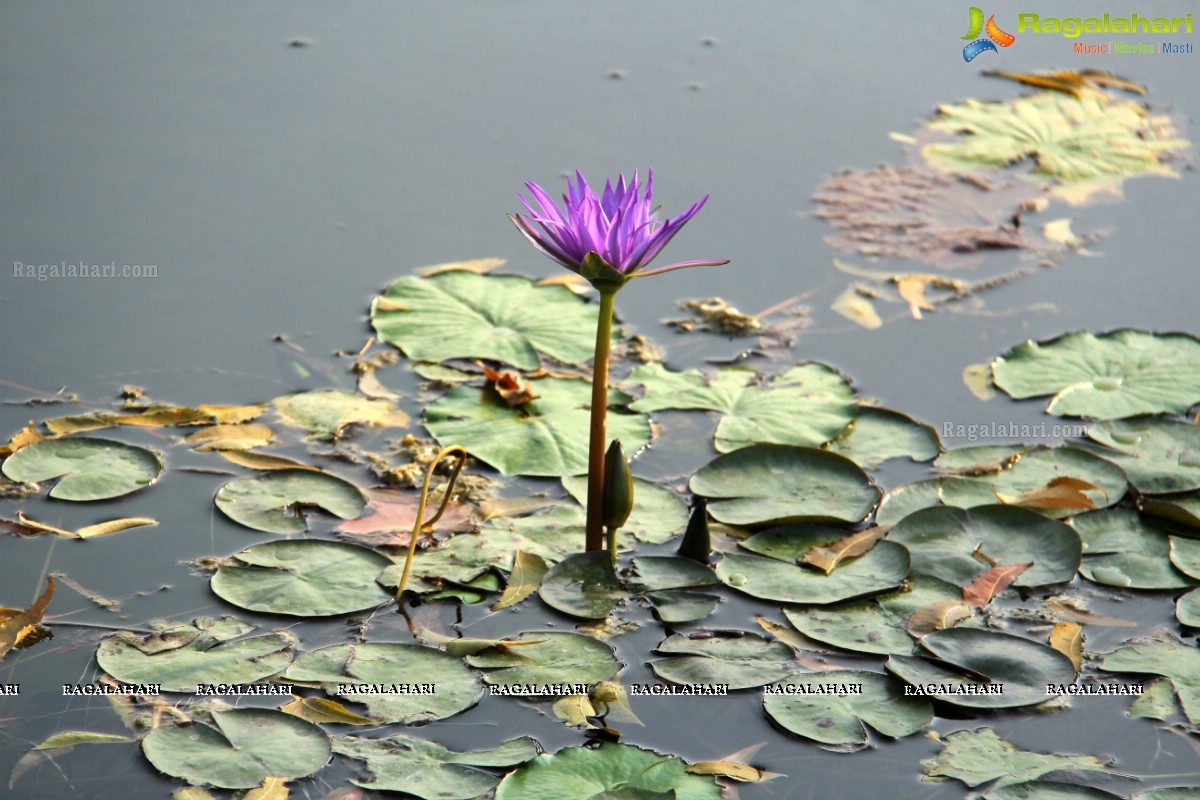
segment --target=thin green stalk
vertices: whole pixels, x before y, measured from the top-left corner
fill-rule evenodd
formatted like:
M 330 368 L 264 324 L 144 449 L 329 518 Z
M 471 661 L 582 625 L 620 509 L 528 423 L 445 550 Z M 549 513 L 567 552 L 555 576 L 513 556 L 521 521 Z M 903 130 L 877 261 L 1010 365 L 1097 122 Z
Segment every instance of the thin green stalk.
M 601 551 L 605 549 L 603 515 L 604 471 L 606 447 L 606 420 L 610 348 L 615 292 L 601 289 L 592 381 L 591 419 L 590 424 L 588 484 L 585 547 L 586 552 Z

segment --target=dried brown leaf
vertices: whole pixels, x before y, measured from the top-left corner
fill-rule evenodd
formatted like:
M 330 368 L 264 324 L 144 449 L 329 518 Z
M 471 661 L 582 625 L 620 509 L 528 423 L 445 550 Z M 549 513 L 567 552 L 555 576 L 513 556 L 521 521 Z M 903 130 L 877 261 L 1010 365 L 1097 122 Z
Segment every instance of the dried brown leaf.
M 965 602 L 955 599 L 946 599 L 928 605 L 918 609 L 910 616 L 906 624 L 906 631 L 911 635 L 918 638 L 934 631 L 950 628 L 959 622 L 974 615 L 974 610 Z
M 962 589 L 963 597 L 966 603 L 981 610 L 987 607 L 994 598 L 1006 588 L 1034 562 L 1027 562 L 1020 564 L 995 566 L 980 575 L 969 585 Z
M 849 535 L 829 544 L 812 547 L 800 557 L 799 562 L 819 568 L 828 575 L 844 561 L 860 556 L 870 551 L 887 532 L 891 526 L 877 526 Z
M 0 457 L 6 457 L 26 446 L 49 439 L 56 438 L 55 436 L 44 436 L 38 432 L 36 424 L 31 420 L 25 428 L 13 435 L 7 444 L 0 448 Z
M 509 370 L 501 371 L 492 370 L 480 361 L 474 362 L 481 367 L 489 386 L 497 392 L 510 408 L 521 408 L 539 397 L 529 387 L 528 381 L 522 388 L 520 374 Z
M 37 629 L 54 594 L 55 583 L 53 578 L 47 577 L 47 588 L 42 594 L 29 608 L 22 610 L 18 609 L 0 608 L 0 661 L 13 648 L 19 645 L 21 641 Z
M 1094 501 L 1083 492 L 1094 491 L 1104 494 L 1103 490 L 1087 481 L 1069 476 L 1060 476 L 1050 480 L 1045 487 L 1032 490 L 1015 495 L 1009 495 L 993 490 L 999 501 L 1004 504 L 1021 506 L 1029 508 L 1090 510 L 1096 508 Z

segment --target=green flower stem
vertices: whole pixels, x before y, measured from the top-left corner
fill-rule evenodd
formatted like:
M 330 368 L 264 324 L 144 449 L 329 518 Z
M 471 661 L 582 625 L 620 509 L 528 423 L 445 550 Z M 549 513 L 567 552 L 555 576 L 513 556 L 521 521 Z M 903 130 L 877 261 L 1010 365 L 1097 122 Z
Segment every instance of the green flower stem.
M 616 289 L 608 290 L 598 287 L 601 301 L 597 329 L 592 382 L 592 393 L 588 468 L 588 484 L 585 547 L 586 552 L 605 550 L 605 542 L 603 518 L 604 498 L 604 475 L 606 446 L 606 421 L 610 348 L 614 304 Z

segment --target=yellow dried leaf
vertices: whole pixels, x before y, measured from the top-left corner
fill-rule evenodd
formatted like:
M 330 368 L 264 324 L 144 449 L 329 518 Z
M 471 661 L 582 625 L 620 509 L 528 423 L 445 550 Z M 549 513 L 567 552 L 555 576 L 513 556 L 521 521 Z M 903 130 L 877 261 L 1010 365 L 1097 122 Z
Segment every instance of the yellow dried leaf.
M 490 608 L 493 612 L 520 602 L 538 589 L 549 568 L 543 559 L 538 555 L 519 550 L 515 553 L 513 567 L 505 589 L 498 601 Z
M 172 796 L 172 800 L 216 800 L 212 794 L 199 787 L 186 787 L 173 792 Z
M 112 415 L 99 415 L 95 416 L 70 416 L 46 420 L 44 423 L 51 432 L 59 436 L 111 427 L 117 423 L 110 420 Z
M 0 448 L 0 456 L 6 457 L 26 446 L 49 439 L 57 438 L 53 436 L 44 436 L 37 431 L 36 424 L 31 420 L 26 427 L 17 433 L 13 435 L 7 444 Z
M 882 321 L 870 300 L 863 296 L 853 287 L 849 287 L 831 304 L 831 309 L 857 324 L 869 329 L 877 329 L 882 326 Z
M 971 364 L 964 368 L 962 374 L 962 379 L 964 383 L 974 396 L 983 401 L 989 401 L 997 395 L 992 382 L 992 375 L 990 363 L 981 363 Z
M 1046 239 L 1051 242 L 1069 247 L 1076 245 L 1079 241 L 1071 229 L 1071 225 L 1072 219 L 1068 217 L 1058 219 L 1045 223 L 1043 227 L 1043 234 Z
M 20 644 L 23 639 L 37 629 L 54 594 L 55 583 L 53 578 L 47 577 L 47 588 L 37 600 L 28 608 L 23 610 L 4 608 L 0 608 L 0 661 L 4 658 L 8 651 Z
M 506 264 L 506 259 L 498 258 L 483 258 L 456 262 L 451 262 L 415 268 L 412 272 L 421 277 L 427 278 L 450 271 L 465 271 L 477 274 L 486 274 Z
M 197 451 L 231 450 L 247 450 L 269 444 L 274 434 L 269 427 L 259 424 L 216 424 L 198 431 L 185 438 L 187 444 L 198 444 Z
M 758 782 L 770 780 L 784 776 L 784 775 L 767 771 L 738 762 L 725 760 L 726 761 L 703 761 L 687 765 L 686 771 L 693 774 L 725 777 L 744 782 Z
M 1095 502 L 1083 492 L 1094 491 L 1105 494 L 1102 489 L 1084 480 L 1068 476 L 1060 476 L 1050 480 L 1045 487 L 1032 490 L 1015 495 L 1007 495 L 993 489 L 994 494 L 1001 503 L 1031 508 L 1054 509 L 1096 509 Z
M 1083 655 L 1083 639 L 1081 626 L 1072 622 L 1060 622 L 1055 625 L 1050 634 L 1049 641 L 1050 646 L 1070 659 L 1077 673 L 1081 670 Z
M 211 416 L 197 409 L 174 407 L 164 407 L 149 410 L 134 414 L 111 415 L 112 422 L 119 425 L 141 427 L 170 427 L 208 424 L 211 420 Z
M 216 424 L 241 424 L 256 418 L 266 411 L 270 404 L 259 404 L 243 406 L 206 405 L 198 405 L 198 410 L 210 417 Z
M 910 312 L 914 319 L 922 320 L 922 311 L 932 311 L 933 307 L 924 293 L 930 284 L 940 280 L 938 276 L 927 274 L 908 274 L 901 276 L 897 276 L 895 280 L 901 298 L 908 304 Z
M 540 280 L 534 284 L 538 286 L 544 286 L 561 285 L 573 289 L 577 288 L 587 291 L 591 289 L 591 285 L 582 275 L 572 272 L 561 272 Z
M 290 702 L 279 707 L 280 711 L 300 718 L 313 723 L 336 723 L 361 725 L 372 724 L 372 720 L 350 711 L 338 702 L 324 698 L 316 698 L 296 697 Z
M 596 728 L 587 718 L 598 716 L 588 695 L 578 694 L 560 698 L 553 703 L 552 709 L 555 716 L 573 727 Z
M 952 627 L 960 621 L 973 616 L 974 612 L 970 605 L 959 599 L 948 599 L 933 603 L 918 609 L 911 615 L 906 625 L 906 629 L 909 634 L 919 638 L 936 630 L 946 629 Z
M 251 469 L 264 470 L 299 469 L 314 471 L 322 471 L 317 467 L 283 457 L 267 454 L 242 451 L 221 450 L 217 453 L 230 462 Z
M 862 555 L 871 550 L 890 528 L 890 526 L 877 526 L 849 535 L 829 544 L 812 547 L 801 556 L 800 561 L 823 570 L 828 575 L 844 561 Z
M 890 140 L 898 142 L 902 144 L 911 145 L 916 146 L 920 141 L 911 135 L 897 132 L 889 132 L 888 137 Z
M 74 532 L 78 538 L 89 538 L 101 536 L 133 528 L 147 526 L 155 526 L 159 524 L 157 520 L 150 518 L 121 518 L 83 527 Z
M 290 790 L 285 783 L 287 779 L 278 777 L 267 777 L 260 786 L 250 790 L 243 796 L 241 800 L 288 800 Z
M 25 516 L 22 512 L 18 512 L 18 519 L 19 523 L 34 530 L 46 533 L 51 533 L 68 538 L 78 538 L 78 535 L 73 531 L 63 529 L 33 520 Z

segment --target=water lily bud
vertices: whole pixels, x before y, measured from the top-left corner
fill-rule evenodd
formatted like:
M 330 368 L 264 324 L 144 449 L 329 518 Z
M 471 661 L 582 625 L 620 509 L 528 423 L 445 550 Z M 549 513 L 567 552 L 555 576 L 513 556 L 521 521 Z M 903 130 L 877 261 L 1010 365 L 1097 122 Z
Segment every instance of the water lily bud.
M 605 463 L 603 517 L 604 526 L 613 532 L 624 525 L 632 509 L 634 496 L 633 479 L 627 458 L 619 440 L 614 438 L 606 454 Z

